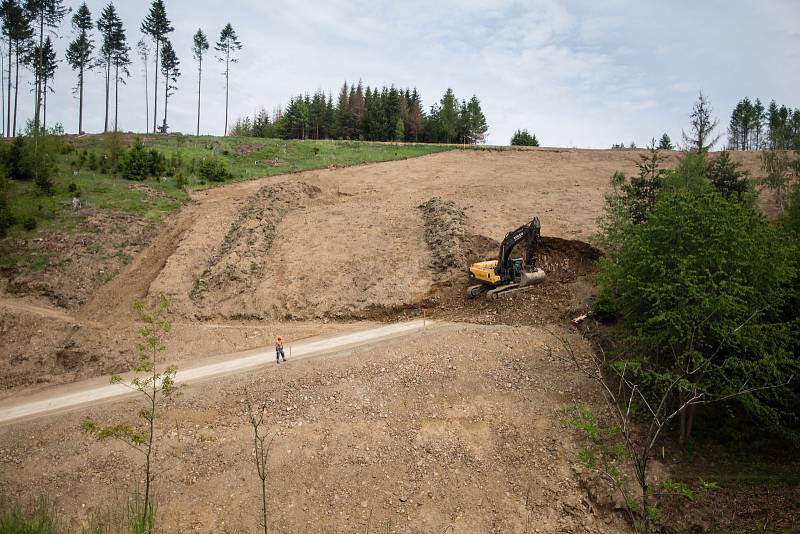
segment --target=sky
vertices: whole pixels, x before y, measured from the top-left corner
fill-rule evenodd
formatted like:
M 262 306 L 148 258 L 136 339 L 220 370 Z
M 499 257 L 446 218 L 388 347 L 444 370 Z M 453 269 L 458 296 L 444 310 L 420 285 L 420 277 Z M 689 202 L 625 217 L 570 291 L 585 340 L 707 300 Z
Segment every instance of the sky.
M 478 95 L 489 126 L 487 143 L 506 145 L 517 128 L 536 134 L 543 146 L 606 148 L 620 142 L 642 145 L 665 132 L 676 142 L 688 124 L 688 115 L 700 89 L 710 100 L 723 132 L 736 102 L 745 96 L 800 107 L 800 0 L 635 1 L 631 0 L 444 0 L 440 1 L 336 0 L 314 1 L 236 0 L 164 0 L 175 31 L 170 36 L 182 64 L 177 94 L 169 99 L 170 130 L 194 133 L 197 113 L 197 65 L 191 54 L 192 35 L 202 27 L 213 46 L 204 64 L 201 133 L 219 135 L 224 131 L 225 88 L 222 65 L 214 57 L 213 45 L 226 22 L 231 22 L 244 46 L 231 72 L 230 123 L 263 107 L 270 111 L 300 92 L 337 91 L 345 80 L 380 86 L 418 87 L 427 110 L 450 86 L 461 100 Z M 61 122 L 68 133 L 77 131 L 78 103 L 72 91 L 78 75 L 62 60 L 48 102 L 48 123 Z M 120 92 L 120 130 L 143 131 L 146 125 L 143 65 L 134 52 L 130 78 Z M 87 76 L 84 130 L 102 132 L 104 111 L 103 75 L 98 71 Z M 140 25 L 151 3 L 147 0 L 115 0 L 132 46 L 141 38 Z M 20 114 L 30 117 L 34 106 L 27 72 L 20 85 Z M 67 18 L 56 40 L 60 59 L 74 34 Z M 95 18 L 107 1 L 86 0 Z M 163 114 L 163 83 L 160 79 L 159 114 Z M 153 64 L 149 66 L 151 115 Z M 65 4 L 76 10 L 78 0 L 65 0 Z

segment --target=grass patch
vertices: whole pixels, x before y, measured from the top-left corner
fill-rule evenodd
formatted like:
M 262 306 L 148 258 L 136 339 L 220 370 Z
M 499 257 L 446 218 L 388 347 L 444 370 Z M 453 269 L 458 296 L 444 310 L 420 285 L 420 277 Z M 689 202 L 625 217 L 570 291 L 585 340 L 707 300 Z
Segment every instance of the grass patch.
M 196 137 L 180 135 L 158 136 L 151 135 L 139 136 L 148 150 L 155 149 L 163 155 L 166 168 L 163 176 L 136 182 L 122 179 L 117 171 L 103 169 L 113 167 L 109 162 L 120 159 L 123 151 L 132 144 L 137 135 L 65 137 L 68 149 L 57 155 L 56 168 L 53 177 L 53 196 L 42 195 L 32 181 L 9 181 L 7 190 L 10 208 L 17 223 L 9 229 L 7 237 L 0 241 L 0 266 L 10 266 L 20 263 L 39 266 L 40 260 L 13 257 L 13 247 L 7 245 L 18 240 L 27 240 L 42 232 L 61 231 L 74 232 L 85 218 L 86 209 L 72 210 L 74 191 L 79 193 L 85 208 L 107 209 L 144 218 L 155 223 L 188 201 L 189 191 L 223 185 L 202 180 L 198 171 L 203 162 L 211 159 L 222 162 L 232 175 L 230 182 L 336 166 L 346 166 L 410 158 L 455 149 L 454 146 L 376 143 L 353 141 L 304 141 L 255 138 L 222 138 L 207 136 Z

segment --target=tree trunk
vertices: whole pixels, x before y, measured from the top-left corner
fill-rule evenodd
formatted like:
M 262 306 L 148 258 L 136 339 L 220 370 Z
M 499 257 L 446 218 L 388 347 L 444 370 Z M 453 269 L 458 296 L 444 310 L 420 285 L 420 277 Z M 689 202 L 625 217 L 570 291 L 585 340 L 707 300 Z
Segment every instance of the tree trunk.
M 79 129 L 78 133 L 79 135 L 83 134 L 83 128 L 82 123 L 83 119 L 84 89 L 84 74 L 85 62 L 81 61 L 80 69 L 79 74 Z
M 158 83 L 158 65 L 159 51 L 160 39 L 156 39 L 155 69 L 154 76 L 154 105 L 153 128 L 153 134 L 157 133 L 157 105 Z
M 11 137 L 11 103 L 12 71 L 12 53 L 13 45 L 9 41 L 8 61 L 7 94 L 7 98 L 8 106 L 7 104 L 6 131 L 6 137 Z
M 111 61 L 109 56 L 106 62 L 105 91 L 105 114 L 104 133 L 108 133 L 109 111 L 109 105 L 110 83 L 110 73 Z
M 36 101 L 35 118 L 34 122 L 35 130 L 38 133 L 41 122 L 42 91 L 43 55 L 44 51 L 43 47 L 44 29 L 44 11 L 40 15 L 39 53 L 39 60 L 38 67 L 33 70 L 35 70 L 36 86 Z
M 16 45 L 16 49 L 15 74 L 15 88 L 14 107 L 13 130 L 13 136 L 16 136 L 17 128 L 16 128 L 18 108 L 18 96 L 19 74 L 19 51 L 20 43 L 18 40 Z
M 146 61 L 144 62 L 145 70 L 145 86 L 146 108 L 146 127 L 144 131 L 146 133 L 149 129 L 149 91 L 148 70 L 148 66 Z
M 201 102 L 201 92 L 202 70 L 202 55 L 199 55 L 199 66 L 198 89 L 198 97 L 197 120 L 197 132 L 196 134 L 199 138 L 200 132 L 200 124 Z
M 117 132 L 118 130 L 118 106 L 119 98 L 118 100 L 119 76 L 119 62 L 117 61 L 115 68 L 115 110 L 114 127 L 114 131 Z
M 44 76 L 42 85 L 43 87 L 43 100 L 42 123 L 42 127 L 46 129 L 47 127 L 47 92 L 48 84 L 49 80 Z
M 6 135 L 6 123 L 5 116 L 6 112 L 5 99 L 5 67 L 4 62 L 5 56 L 4 51 L 0 51 L 0 103 L 2 103 L 2 113 L 0 121 L 2 124 L 1 131 L 2 129 L 2 136 L 5 137 Z
M 164 112 L 163 133 L 167 134 L 168 103 L 170 79 L 169 74 L 165 74 L 165 93 Z
M 229 52 L 226 59 L 226 95 L 225 118 L 225 125 L 224 136 L 228 136 L 228 120 L 229 98 L 229 63 L 230 65 Z

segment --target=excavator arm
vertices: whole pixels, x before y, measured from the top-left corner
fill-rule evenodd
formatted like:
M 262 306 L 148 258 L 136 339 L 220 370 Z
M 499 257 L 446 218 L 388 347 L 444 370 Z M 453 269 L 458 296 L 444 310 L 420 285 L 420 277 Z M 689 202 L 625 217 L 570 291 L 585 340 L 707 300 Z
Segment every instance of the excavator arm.
M 511 266 L 511 255 L 513 248 L 522 241 L 527 239 L 525 262 L 524 266 L 526 270 L 535 268 L 537 250 L 541 227 L 538 217 L 535 217 L 530 223 L 526 224 L 507 234 L 501 245 L 499 259 L 496 269 L 497 274 L 504 279 Z

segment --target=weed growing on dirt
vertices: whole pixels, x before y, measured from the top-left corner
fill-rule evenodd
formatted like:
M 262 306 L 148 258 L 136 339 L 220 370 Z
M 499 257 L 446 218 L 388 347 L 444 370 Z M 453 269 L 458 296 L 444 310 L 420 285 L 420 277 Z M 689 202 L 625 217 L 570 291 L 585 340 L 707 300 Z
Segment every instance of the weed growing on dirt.
M 31 501 L 26 505 L 3 503 L 0 512 L 0 534 L 53 534 L 66 533 L 67 529 L 59 521 L 55 503 L 43 496 Z
M 165 400 L 179 393 L 182 386 L 175 382 L 176 369 L 173 365 L 160 372 L 157 365 L 158 355 L 165 350 L 164 340 L 171 326 L 166 318 L 169 302 L 163 295 L 155 308 L 147 310 L 139 300 L 134 303 L 134 307 L 143 326 L 140 330 L 140 341 L 137 346 L 140 361 L 134 371 L 137 375 L 127 384 L 120 375 L 114 375 L 110 381 L 114 384 L 122 384 L 134 391 L 141 393 L 146 399 L 146 406 L 137 413 L 144 422 L 144 429 L 123 423 L 101 427 L 89 418 L 83 422 L 83 430 L 101 440 L 113 438 L 123 441 L 144 457 L 145 486 L 142 506 L 137 509 L 137 523 L 151 533 L 155 524 L 155 506 L 152 500 L 152 483 L 156 472 L 152 463 L 155 446 L 155 422 L 160 408 Z

